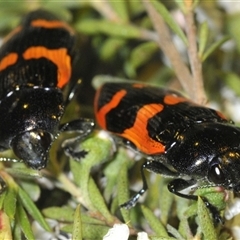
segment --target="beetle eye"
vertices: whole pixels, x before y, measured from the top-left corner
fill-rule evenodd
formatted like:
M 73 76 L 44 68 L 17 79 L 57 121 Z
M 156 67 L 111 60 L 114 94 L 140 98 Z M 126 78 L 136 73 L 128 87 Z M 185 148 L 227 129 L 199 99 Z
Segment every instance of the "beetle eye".
M 213 164 L 210 168 L 208 173 L 208 177 L 209 181 L 210 181 L 216 184 L 221 184 L 225 182 L 225 177 L 223 171 L 222 172 L 221 168 L 219 164 Z

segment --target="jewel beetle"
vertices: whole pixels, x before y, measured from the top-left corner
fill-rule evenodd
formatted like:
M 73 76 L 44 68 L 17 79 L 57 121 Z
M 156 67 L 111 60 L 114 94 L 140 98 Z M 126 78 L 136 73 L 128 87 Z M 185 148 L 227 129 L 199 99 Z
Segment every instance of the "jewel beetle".
M 16 156 L 27 165 L 34 169 L 41 169 L 45 167 L 47 163 L 49 150 L 53 142 L 62 131 L 76 131 L 80 134 L 74 139 L 77 141 L 88 135 L 92 130 L 94 126 L 93 120 L 89 119 L 83 119 L 74 120 L 68 123 L 60 124 L 66 106 L 76 92 L 77 84 L 71 84 L 72 65 L 73 65 L 75 37 L 74 32 L 66 23 L 60 20 L 52 14 L 44 10 L 38 10 L 28 13 L 20 25 L 5 38 L 0 50 L 0 152 L 11 148 Z M 63 146 L 68 154 L 74 153 L 70 145 L 75 141 L 66 141 Z M 11 159 L 0 158 L 1 161 Z M 76 155 L 86 154 L 80 152 Z
M 181 197 L 194 200 L 197 200 L 197 196 L 183 193 L 180 191 L 192 186 L 207 187 L 220 186 L 227 190 L 240 191 L 240 180 L 239 176 L 240 168 L 240 128 L 235 126 L 232 122 L 227 120 L 224 115 L 217 111 L 194 103 L 177 92 L 147 85 L 142 83 L 128 82 L 107 82 L 97 90 L 95 98 L 95 113 L 96 119 L 100 127 L 120 137 L 126 145 L 141 152 L 147 159 L 142 166 L 141 172 L 143 181 L 143 186 L 141 190 L 126 203 L 121 206 L 129 208 L 135 205 L 139 198 L 148 188 L 144 173 L 144 169 L 160 174 L 167 177 L 173 178 L 168 185 L 169 191 Z M 211 211 L 214 217 L 217 221 L 221 221 L 217 208 L 204 199 L 205 204 Z

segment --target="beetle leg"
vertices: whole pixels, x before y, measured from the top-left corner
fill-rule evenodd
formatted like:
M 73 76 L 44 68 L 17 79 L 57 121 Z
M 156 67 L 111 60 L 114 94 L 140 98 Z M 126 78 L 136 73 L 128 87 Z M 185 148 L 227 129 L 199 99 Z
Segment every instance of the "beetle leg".
M 196 201 L 198 200 L 198 196 L 194 195 L 185 194 L 178 192 L 180 191 L 187 188 L 191 186 L 196 182 L 192 180 L 189 180 L 189 181 L 182 179 L 173 179 L 168 185 L 168 190 L 172 193 L 180 197 Z M 223 223 L 223 221 L 217 208 L 209 202 L 206 198 L 202 197 L 201 197 L 207 208 L 208 208 L 212 215 L 215 222 L 218 223 Z
M 129 209 L 135 206 L 140 197 L 141 196 L 147 191 L 148 187 L 144 171 L 146 169 L 152 172 L 168 177 L 175 177 L 173 178 L 179 177 L 179 173 L 172 171 L 163 164 L 161 162 L 155 161 L 147 161 L 142 165 L 141 169 L 141 173 L 143 184 L 143 186 L 141 190 L 136 194 L 129 200 L 129 201 L 119 206 L 124 208 Z M 189 187 L 195 184 L 196 181 L 192 179 L 187 181 L 187 180 L 182 179 L 178 178 L 173 180 L 168 184 L 168 188 L 170 192 L 180 197 L 181 197 L 196 201 L 198 200 L 198 196 L 185 194 L 178 192 Z M 206 198 L 202 197 L 202 199 L 207 207 L 210 211 L 213 217 L 215 222 L 222 223 L 223 223 L 223 221 L 219 213 L 219 212 L 215 206 L 209 203 L 209 202 Z
M 92 119 L 80 118 L 81 119 L 74 120 L 70 122 L 62 124 L 61 124 L 59 128 L 60 132 L 76 132 L 81 134 L 82 135 L 89 135 L 92 131 L 95 125 L 94 121 Z
M 153 172 L 157 174 L 160 174 L 167 177 L 174 178 L 179 177 L 179 173 L 177 172 L 175 172 L 171 170 L 162 163 L 158 161 L 154 161 L 148 160 L 150 161 L 146 161 L 143 165 L 143 168 L 148 170 L 149 171 Z
M 72 132 L 80 134 L 76 137 L 65 140 L 62 144 L 62 148 L 64 149 L 66 155 L 71 157 L 75 159 L 80 159 L 84 157 L 88 153 L 84 150 L 79 150 L 77 151 L 75 150 L 79 143 L 87 137 L 93 130 L 95 125 L 93 121 L 94 120 L 81 118 L 82 119 L 75 120 L 61 125 L 60 127 L 60 131 L 63 132 Z
M 121 208 L 129 209 L 135 206 L 138 201 L 140 197 L 141 196 L 147 191 L 148 187 L 146 179 L 144 172 L 145 164 L 143 164 L 141 168 L 141 173 L 143 184 L 142 189 L 136 194 L 132 197 L 131 198 L 130 200 L 120 205 Z
M 187 181 L 187 180 L 182 179 L 178 178 L 180 179 L 175 179 L 171 181 L 168 185 L 168 190 L 172 193 L 180 197 L 188 199 L 197 201 L 198 200 L 198 196 L 194 195 L 190 195 L 181 193 L 179 191 L 183 190 L 191 186 L 196 182 L 192 180 Z
M 78 137 L 77 137 L 65 140 L 62 144 L 61 146 L 63 149 L 66 155 L 73 158 L 73 159 L 80 160 L 80 159 L 85 157 L 88 152 L 84 150 L 76 150 L 76 146 L 82 141 L 82 137 L 80 136 Z
M 179 174 L 174 172 L 169 169 L 164 165 L 160 162 L 155 161 L 151 161 L 149 160 L 144 163 L 141 168 L 141 173 L 143 184 L 142 189 L 136 194 L 128 201 L 120 206 L 121 207 L 128 209 L 129 209 L 135 206 L 141 196 L 147 191 L 148 187 L 148 186 L 144 172 L 145 168 L 146 169 L 152 172 L 153 172 L 167 176 L 172 177 L 178 177 L 179 175 Z

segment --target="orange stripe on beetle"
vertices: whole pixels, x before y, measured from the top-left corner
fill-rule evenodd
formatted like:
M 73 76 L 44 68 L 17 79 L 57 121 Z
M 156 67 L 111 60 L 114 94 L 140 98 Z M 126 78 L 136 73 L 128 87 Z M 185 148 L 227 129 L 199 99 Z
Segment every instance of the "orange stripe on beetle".
M 63 48 L 55 49 L 49 49 L 45 47 L 38 46 L 36 47 L 31 47 L 26 50 L 23 54 L 24 59 L 29 60 L 29 59 L 33 59 L 46 58 L 53 62 L 57 67 L 58 69 L 58 82 L 57 87 L 61 88 L 66 84 L 67 84 L 70 79 L 71 75 L 71 59 L 69 55 L 67 53 L 67 49 Z
M 113 109 L 118 106 L 118 105 L 122 99 L 127 93 L 127 91 L 125 90 L 121 90 L 114 94 L 114 95 L 110 101 L 106 104 L 97 112 L 96 112 L 96 116 L 98 121 L 102 128 L 106 129 L 106 120 L 105 118 L 107 113 Z M 101 89 L 99 89 L 96 95 L 95 102 L 95 108 L 97 108 L 97 104 Z M 97 111 L 97 109 L 95 110 Z
M 215 111 L 219 117 L 223 119 L 228 120 L 220 111 L 215 110 Z
M 131 87 L 138 88 L 143 88 L 147 86 L 141 83 L 135 83 L 131 85 L 133 86 Z
M 158 113 L 162 111 L 165 107 L 161 104 L 147 104 L 142 107 L 137 113 L 136 118 L 134 125 L 130 128 L 126 129 L 120 136 L 121 136 L 131 141 L 138 149 L 146 154 L 150 154 L 148 155 L 163 153 L 165 150 L 165 146 L 159 142 L 158 142 L 150 137 L 147 129 L 147 125 L 148 120 Z
M 174 95 L 168 94 L 170 95 L 166 95 L 163 100 L 165 104 L 169 105 L 173 105 L 177 104 L 181 102 L 187 102 L 188 100 L 186 98 L 177 96 L 178 95 Z
M 0 62 L 0 71 L 1 71 L 12 65 L 16 63 L 18 58 L 18 54 L 16 53 L 9 53 L 8 55 L 3 58 Z
M 36 19 L 38 20 L 34 20 L 31 22 L 31 26 L 36 27 L 41 27 L 50 29 L 57 28 L 63 28 L 65 29 L 72 34 L 74 34 L 74 30 L 67 24 L 65 22 L 57 21 L 58 20 L 54 21 L 50 21 L 43 19 Z

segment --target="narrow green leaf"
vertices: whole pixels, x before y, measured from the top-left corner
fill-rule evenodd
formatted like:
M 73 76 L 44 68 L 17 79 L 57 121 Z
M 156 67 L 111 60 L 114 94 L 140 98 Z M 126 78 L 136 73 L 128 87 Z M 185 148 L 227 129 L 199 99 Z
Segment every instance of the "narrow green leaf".
M 26 209 L 29 214 L 42 226 L 45 230 L 50 232 L 51 230 L 48 224 L 36 206 L 24 190 L 21 190 L 23 189 L 19 187 L 19 192 L 18 190 L 19 196 L 18 202 L 19 201 L 20 201 Z
M 183 13 L 185 11 L 185 7 L 184 0 L 175 0 L 176 3 Z
M 48 218 L 58 220 L 65 222 L 72 222 L 74 217 L 74 211 L 71 207 L 65 206 L 61 207 L 51 207 L 43 209 L 42 211 L 45 217 Z M 82 213 L 81 216 L 82 221 L 86 223 L 96 224 L 100 225 L 105 223 L 104 222 L 98 219 L 93 218 L 87 215 Z
M 124 162 L 119 170 L 118 177 L 118 187 L 117 185 L 118 191 L 117 196 L 119 205 L 123 204 L 129 200 L 129 190 L 128 177 L 127 170 L 128 170 L 127 166 L 127 162 Z M 120 209 L 123 218 L 125 222 L 126 223 L 130 222 L 130 211 L 126 209 L 122 208 Z
M 134 161 L 131 161 L 129 157 L 126 153 L 126 150 L 122 148 L 119 148 L 117 153 L 110 163 L 104 168 L 104 175 L 106 176 L 107 182 L 104 191 L 104 196 L 107 201 L 111 199 L 112 195 L 115 191 L 115 189 L 118 179 L 119 170 L 119 166 L 122 166 L 123 163 L 127 161 L 128 161 L 130 166 L 130 164 L 134 164 Z
M 154 232 L 155 232 L 157 236 L 165 237 L 169 237 L 169 236 L 164 226 L 161 222 L 153 213 L 153 211 L 143 205 L 141 205 L 141 209 L 150 226 Z
M 22 230 L 26 238 L 27 239 L 32 240 L 30 239 L 34 239 L 34 235 L 32 231 L 31 225 L 30 223 L 27 215 L 21 204 L 18 204 L 17 209 L 17 221 L 18 219 L 17 223 L 20 224 Z
M 167 230 L 171 235 L 175 237 L 174 239 L 183 240 L 187 239 L 183 237 L 179 231 L 175 228 L 168 224 L 167 226 Z
M 186 218 L 187 218 L 197 215 L 197 204 L 194 200 L 190 206 L 189 206 L 185 212 L 185 214 Z
M 28 193 L 30 197 L 33 201 L 37 201 L 39 198 L 41 193 L 40 186 L 35 183 L 37 182 L 30 180 L 31 181 L 23 180 L 22 180 L 20 184 L 24 191 L 28 192 Z
M 205 50 L 207 43 L 209 34 L 209 30 L 207 22 L 206 21 L 202 23 L 201 24 L 199 28 L 199 48 L 198 52 L 201 59 L 202 57 L 202 56 Z
M 44 215 L 45 216 L 48 218 L 64 221 L 62 222 L 69 222 L 73 221 L 74 211 L 71 207 L 65 206 L 61 207 L 51 207 L 43 209 L 42 212 Z
M 130 38 L 139 39 L 142 35 L 141 29 L 138 28 L 132 25 L 119 23 L 110 22 L 106 20 L 98 20 L 91 19 L 89 20 L 82 20 L 78 22 L 75 26 L 75 29 L 80 32 L 95 35 L 93 34 L 103 33 L 108 35 L 114 37 Z
M 7 11 L 3 10 L 2 6 L 5 4 L 1 4 L 0 7 L 1 11 L 0 12 L 0 20 L 1 18 L 0 25 L 0 31 L 2 31 L 8 29 L 9 31 L 11 30 L 19 24 L 19 20 L 20 20 L 19 14 L 15 12 Z
M 132 79 L 136 78 L 137 74 L 135 69 L 134 67 L 129 60 L 127 61 L 125 61 L 124 66 L 124 71 L 126 74 L 128 78 Z
M 200 196 L 198 199 L 198 210 L 199 226 L 201 227 L 201 231 L 204 235 L 205 239 L 218 240 L 217 235 L 213 222 L 211 215 L 208 210 L 204 202 L 202 200 Z
M 4 191 L 4 192 L 0 194 L 0 209 L 2 209 L 4 204 L 5 198 L 7 191 Z
M 220 236 L 218 236 L 218 240 L 227 240 L 225 239 L 231 240 L 232 238 L 232 233 L 230 232 L 226 232 L 224 231 L 220 233 Z
M 6 172 L 14 176 L 20 177 L 32 180 L 32 179 L 37 178 L 41 178 L 42 176 L 40 172 L 39 171 L 28 168 L 25 166 L 23 166 L 23 163 L 14 163 L 14 166 L 12 168 L 8 168 L 7 167 Z
M 8 216 L 11 220 L 15 218 L 14 216 L 15 216 L 16 209 L 17 195 L 16 190 L 10 187 L 7 190 L 4 200 L 3 207 L 4 211 Z
M 159 48 L 157 43 L 155 42 L 147 42 L 139 45 L 135 48 L 133 50 L 131 53 L 130 58 L 130 62 L 132 66 L 136 69 L 145 63 L 149 61 L 149 60 L 156 51 L 158 51 Z
M 238 74 L 231 72 L 227 72 L 225 73 L 221 73 L 221 77 L 222 76 L 224 77 L 222 78 L 228 87 L 232 89 L 234 92 L 235 93 L 239 96 L 240 96 L 240 90 L 239 86 L 240 82 L 240 78 Z
M 107 233 L 109 228 L 105 226 L 99 226 L 87 224 L 83 224 L 82 228 L 83 230 L 83 235 L 84 239 L 99 239 L 99 236 L 101 240 L 103 236 Z
M 81 216 L 80 205 L 78 205 L 75 211 L 74 217 L 73 230 L 72 235 L 72 239 L 79 239 L 79 240 L 83 239 L 82 234 L 82 229 Z
M 70 166 L 71 172 L 73 175 L 74 182 L 79 186 L 80 186 L 81 178 L 81 161 L 80 163 L 73 159 L 70 159 Z M 88 174 L 90 173 L 87 173 L 87 180 L 88 178 Z
M 222 191 L 215 187 L 211 187 L 207 188 L 201 188 L 197 189 L 195 193 L 196 195 L 204 197 L 213 205 L 220 211 L 225 209 L 226 207 L 226 201 L 225 199 L 226 195 L 224 191 Z
M 217 48 L 218 48 L 224 43 L 230 39 L 230 37 L 228 36 L 226 36 L 224 37 L 211 45 L 205 52 L 202 57 L 201 59 L 203 63 Z
M 186 37 L 179 25 L 175 22 L 171 15 L 164 5 L 159 1 L 155 0 L 152 0 L 151 2 L 156 9 L 158 11 L 165 21 L 173 31 L 175 33 L 180 37 L 185 44 L 186 45 L 188 45 L 188 42 Z
M 109 211 L 104 200 L 102 196 L 93 179 L 91 177 L 89 180 L 89 195 L 92 202 L 92 203 L 95 207 L 104 217 L 108 222 L 113 222 L 114 220 L 114 218 Z
M 22 233 L 20 224 L 19 224 L 15 222 L 12 233 L 13 235 L 13 239 L 16 240 L 22 240 Z
M 150 193 L 150 198 L 156 198 L 157 193 L 159 196 L 158 202 L 161 213 L 161 221 L 163 225 L 166 225 L 169 220 L 169 214 L 171 214 L 172 210 L 173 203 L 174 199 L 174 195 L 168 191 L 167 184 L 169 183 L 169 179 L 164 178 L 164 177 L 159 176 L 155 178 L 157 179 L 161 179 L 158 182 L 158 188 L 154 191 L 156 192 Z M 147 198 L 148 200 L 148 195 Z M 150 192 L 152 192 L 151 190 Z
M 183 219 L 185 216 L 185 211 L 188 209 L 189 205 L 189 200 L 188 200 L 184 198 L 177 197 L 177 198 L 174 196 L 176 200 L 176 212 L 179 219 Z
M 98 225 L 86 223 L 82 223 L 82 227 L 83 233 L 82 231 L 83 239 L 102 239 L 104 235 L 108 232 L 109 229 L 110 228 L 103 225 Z M 60 229 L 65 232 L 72 233 L 73 225 L 71 224 L 67 225 L 65 225 L 65 226 Z
M 74 171 L 76 166 L 74 165 L 71 169 L 73 172 L 76 183 L 81 182 L 80 186 L 81 186 L 82 189 L 82 180 L 87 181 L 88 181 L 89 176 L 90 172 L 90 169 L 98 164 L 102 163 L 108 159 L 110 159 L 109 158 L 111 154 L 112 143 L 110 139 L 105 138 L 105 139 L 97 135 L 96 135 L 92 137 L 83 142 L 80 147 L 84 150 L 88 152 L 85 158 L 81 160 L 78 164 L 81 166 L 85 165 L 84 166 L 84 172 L 81 173 L 77 172 Z M 82 171 L 82 169 L 78 169 L 78 171 Z M 73 162 L 77 162 L 73 159 L 72 160 Z M 89 184 L 86 181 L 85 185 Z M 85 171 L 89 170 L 86 174 Z M 84 176 L 81 175 L 84 174 Z
M 136 0 L 132 1 L 128 1 L 127 3 L 128 5 L 128 9 L 132 17 L 133 16 L 139 16 L 139 14 L 142 14 L 145 10 L 141 0 Z
M 100 55 L 102 60 L 111 60 L 114 55 L 116 55 L 120 48 L 125 44 L 126 44 L 126 40 L 124 39 L 118 38 L 112 37 L 114 38 L 109 37 L 111 38 L 106 39 L 102 47 L 101 46 Z
M 121 20 L 121 21 L 126 22 L 128 22 L 129 19 L 128 14 L 128 5 L 127 1 L 109 1 L 109 3 L 117 14 Z
M 238 53 L 240 50 L 240 28 L 238 27 L 239 25 L 240 20 L 240 16 L 237 12 L 234 14 L 227 14 L 224 19 L 224 29 L 226 29 L 227 33 L 229 33 L 233 40 L 234 38 L 234 42 L 236 45 Z
M 215 187 L 211 187 L 207 188 L 200 188 L 195 191 L 195 195 L 197 195 L 206 198 L 209 202 L 210 203 L 218 209 L 218 211 L 224 210 L 226 206 L 225 195 L 224 191 L 220 191 Z M 186 218 L 187 217 L 190 217 L 198 214 L 198 206 L 197 202 L 193 201 L 191 205 L 187 210 L 185 213 Z
M 180 217 L 179 220 L 180 218 L 180 223 L 178 227 L 178 233 L 185 239 L 193 239 L 193 235 L 191 229 L 190 225 L 189 227 L 189 223 L 187 217 L 188 216 L 182 215 L 181 219 Z M 186 200 L 185 198 L 184 200 Z
M 0 229 L 1 229 L 0 234 L 0 239 L 8 240 L 12 240 L 13 239 L 12 236 L 10 220 L 8 216 L 4 211 L 0 211 L 0 224 L 1 222 Z
M 119 208 L 118 199 L 117 198 L 113 198 L 112 203 L 111 201 L 110 211 L 113 215 Z

